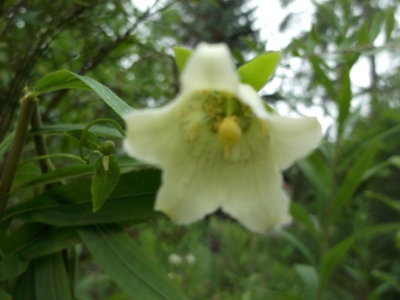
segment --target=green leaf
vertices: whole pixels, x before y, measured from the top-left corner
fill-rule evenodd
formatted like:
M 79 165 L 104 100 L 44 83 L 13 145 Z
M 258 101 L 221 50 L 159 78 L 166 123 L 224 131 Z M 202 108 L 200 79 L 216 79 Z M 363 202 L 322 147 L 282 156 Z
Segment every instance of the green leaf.
M 87 131 L 85 137 L 84 136 L 83 146 L 87 148 L 87 149 L 96 150 L 98 149 L 100 145 L 100 141 L 94 133 Z M 73 137 L 79 141 L 81 141 L 80 140 L 83 130 L 77 129 L 79 130 L 71 130 L 64 132 L 67 134 Z
M 57 124 L 55 125 L 45 125 L 38 129 L 34 129 L 30 130 L 29 134 L 63 134 L 67 131 L 72 130 L 83 130 L 87 124 Z M 90 132 L 91 132 L 97 135 L 112 138 L 124 138 L 121 134 L 116 128 L 98 125 L 90 126 Z
M 324 70 L 321 66 L 321 65 L 325 65 L 323 61 L 320 58 L 313 56 L 309 58 L 314 71 L 314 80 L 318 83 L 322 85 L 325 89 L 328 95 L 331 99 L 335 99 L 336 97 L 336 90 L 334 85 L 332 81 L 326 74 Z
M 358 44 L 359 46 L 363 46 L 368 45 L 370 40 L 369 39 L 369 30 L 368 26 L 369 22 L 365 22 L 361 27 L 358 32 Z
M 64 262 L 62 256 L 61 252 L 40 258 L 35 261 L 35 285 L 36 295 L 37 299 L 56 300 L 73 300 L 70 286 Z
M 238 69 L 238 73 L 241 79 L 241 82 L 250 85 L 257 91 L 261 90 L 272 76 L 273 75 L 278 64 L 281 56 L 281 52 L 268 52 L 260 55 L 256 57 L 242 66 Z
M 103 268 L 108 275 L 120 285 L 123 290 L 136 299 L 169 299 L 173 300 L 182 299 L 186 299 L 175 287 L 171 281 L 162 270 L 157 267 L 146 255 L 143 251 L 129 236 L 116 226 L 112 225 L 98 225 L 78 230 L 82 240 L 89 250 L 98 264 Z
M 0 300 L 12 300 L 11 295 L 9 294 L 4 290 L 0 288 Z
M 61 70 L 46 75 L 40 80 L 36 84 L 32 92 L 32 96 L 38 96 L 44 93 L 47 93 L 63 89 L 76 89 L 92 91 L 94 92 L 121 117 L 134 109 L 130 106 L 111 91 L 110 89 L 93 79 L 88 77 L 79 75 L 66 70 Z
M 153 208 L 155 195 L 160 185 L 160 171 L 151 169 L 140 170 L 121 175 L 119 182 L 107 201 L 103 204 L 105 205 L 94 214 L 92 210 L 91 183 L 91 179 L 83 180 L 52 189 L 31 200 L 21 204 L 13 206 L 6 210 L 4 217 L 4 221 L 13 218 L 17 218 L 26 222 L 40 222 L 58 226 L 73 226 L 115 222 L 120 222 L 132 220 L 143 221 L 158 215 Z
M 319 234 L 314 223 L 311 218 L 310 214 L 301 206 L 295 202 L 291 202 L 290 207 L 290 213 L 294 218 L 297 222 L 301 223 L 305 226 L 307 230 L 313 237 L 315 241 L 319 241 Z
M 349 166 L 353 164 L 354 160 L 361 155 L 363 151 L 366 151 L 372 147 L 374 143 L 380 142 L 391 135 L 396 134 L 400 131 L 400 125 L 396 125 L 391 128 L 384 131 L 372 137 L 361 143 L 354 143 L 356 147 L 350 147 L 342 154 L 343 160 L 340 164 L 340 170 L 348 170 Z
M 330 276 L 335 269 L 345 256 L 351 245 L 352 245 L 353 241 L 352 239 L 346 239 L 346 240 L 338 244 L 329 251 L 323 258 L 321 262 L 320 273 L 320 279 L 321 285 L 324 285 L 328 280 Z
M 32 262 L 28 268 L 27 272 L 26 272 L 18 277 L 15 284 L 12 295 L 13 296 L 13 300 L 36 300 L 35 285 L 35 283 L 34 264 Z
M 3 258 L 0 262 L 0 281 L 18 276 L 19 275 L 26 271 L 27 268 L 30 261 L 24 260 L 20 257 L 18 253 L 13 253 L 15 254 L 8 255 Z
M 75 228 L 67 227 L 55 228 L 47 225 L 36 223 L 31 224 L 24 224 L 9 237 L 5 240 L 1 250 L 8 256 L 17 253 L 21 259 L 32 259 L 54 253 L 74 245 L 80 241 Z
M 388 10 L 386 18 L 385 35 L 386 33 L 386 41 L 389 41 L 391 38 L 392 33 L 395 27 L 396 22 L 395 17 L 395 10 L 396 9 L 392 8 Z
M 175 59 L 179 72 L 182 72 L 188 60 L 192 54 L 194 52 L 190 49 L 186 48 L 176 46 L 178 47 L 174 47 Z
M 98 159 L 95 164 L 95 174 L 92 180 L 91 189 L 93 204 L 93 212 L 97 211 L 104 203 L 114 189 L 118 182 L 120 174 L 120 169 L 119 164 L 117 160 L 113 154 L 109 156 L 103 156 Z
M 314 191 L 320 199 L 320 201 L 325 202 L 328 196 L 330 178 L 330 174 L 329 169 L 325 161 L 321 157 L 318 152 L 315 152 L 306 159 L 297 162 L 297 165 L 305 176 L 310 184 L 314 187 Z
M 337 244 L 323 256 L 321 263 L 320 270 L 320 284 L 325 285 L 328 281 L 331 275 L 338 266 L 345 256 L 347 252 L 356 239 L 367 236 L 371 235 L 380 234 L 388 231 L 399 230 L 400 228 L 400 223 L 388 223 L 390 224 L 379 225 L 367 228 L 362 229 L 352 235 L 343 241 Z
M 365 194 L 365 196 L 376 199 L 384 203 L 393 209 L 400 213 L 400 201 L 384 195 L 383 194 L 371 191 L 366 191 Z
M 329 222 L 333 218 L 340 208 L 346 204 L 360 185 L 371 163 L 376 151 L 376 146 L 372 146 L 361 155 L 348 170 L 346 176 L 344 180 L 341 184 L 339 189 L 335 197 Z
M 39 175 L 34 178 L 15 187 L 9 194 L 13 194 L 21 191 L 27 189 L 35 188 L 47 184 L 57 182 L 63 180 L 75 178 L 81 176 L 92 174 L 94 173 L 94 164 L 85 164 L 83 165 L 77 165 L 69 167 L 65 167 L 61 169 L 57 169 L 53 171 Z M 125 172 L 142 167 L 148 166 L 147 164 L 137 161 L 131 158 L 125 157 L 118 158 L 120 167 L 124 173 Z
M 65 228 L 58 228 L 43 236 L 38 240 L 32 243 L 28 246 L 18 252 L 22 258 L 28 259 L 32 259 L 44 256 L 58 252 L 61 250 L 68 248 L 74 245 L 80 241 L 79 237 L 75 228 L 63 227 Z
M 57 169 L 53 171 L 39 175 L 32 179 L 17 186 L 12 190 L 10 194 L 13 194 L 25 189 L 38 187 L 47 184 L 57 182 L 61 180 L 69 179 L 93 173 L 93 169 L 94 165 L 90 165 L 84 164 L 86 165 L 78 165 L 69 167 L 65 167 L 61 169 Z
M 351 82 L 350 75 L 350 71 L 349 66 L 345 65 L 342 67 L 341 80 L 341 84 L 337 101 L 339 109 L 339 113 L 338 120 L 339 127 L 338 131 L 340 135 L 343 132 L 344 128 L 344 124 L 348 116 L 352 98 Z
M 307 288 L 307 299 L 311 300 L 313 299 L 317 299 L 318 290 L 319 286 L 319 277 L 316 270 L 314 266 L 301 264 L 296 264 L 294 267 L 296 271 L 305 284 Z
M 316 261 L 312 253 L 306 245 L 299 239 L 294 235 L 290 233 L 287 231 L 282 230 L 280 234 L 296 248 L 300 251 L 309 262 L 314 265 L 316 264 Z
M 385 20 L 385 15 L 382 11 L 378 11 L 374 13 L 369 31 L 369 40 L 371 44 L 373 43 L 378 36 L 381 30 L 382 25 Z
M 32 243 L 37 241 L 44 235 L 48 233 L 50 229 L 50 226 L 42 224 L 36 223 L 31 224 L 25 224 L 20 227 L 7 238 L 2 246 L 2 251 L 7 255 L 12 254 L 28 246 Z

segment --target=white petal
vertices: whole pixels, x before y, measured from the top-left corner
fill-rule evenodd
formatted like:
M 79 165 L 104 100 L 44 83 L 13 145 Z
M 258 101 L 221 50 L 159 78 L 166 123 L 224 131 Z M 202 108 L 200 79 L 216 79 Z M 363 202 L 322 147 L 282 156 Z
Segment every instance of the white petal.
M 274 165 L 269 154 L 263 158 L 243 165 L 232 174 L 231 184 L 228 188 L 230 192 L 227 201 L 223 203 L 222 207 L 223 211 L 229 214 L 249 229 L 259 233 L 265 233 L 274 226 L 290 222 L 291 218 L 289 211 L 289 200 L 282 188 L 282 177 L 279 171 Z
M 265 119 L 269 117 L 269 114 L 266 109 L 264 105 L 263 101 L 254 89 L 254 88 L 249 85 L 245 84 L 240 84 L 238 90 L 238 95 L 240 100 L 251 108 L 253 112 L 258 118 Z
M 184 146 L 178 123 L 180 110 L 179 102 L 178 100 L 163 107 L 155 109 L 146 109 L 132 112 L 124 116 L 126 127 L 127 136 L 124 141 L 123 145 L 126 152 L 130 155 L 139 159 L 161 166 L 163 162 L 170 159 L 170 156 L 179 155 L 178 153 L 184 149 Z
M 185 224 L 193 222 L 202 218 L 206 215 L 215 211 L 220 205 L 224 198 L 224 194 L 222 187 L 226 182 L 223 178 L 219 178 L 215 182 L 215 178 L 220 176 L 209 176 L 215 172 L 220 173 L 218 163 L 214 165 L 208 161 L 197 159 L 188 154 L 172 161 L 163 170 L 162 181 L 162 185 L 157 195 L 155 209 L 163 212 L 169 216 L 173 221 L 179 224 Z M 216 183 L 220 184 L 217 190 L 215 187 Z
M 316 118 L 295 118 L 274 116 L 269 118 L 266 122 L 267 124 L 267 129 L 270 136 L 270 144 L 272 156 L 276 165 L 281 169 L 287 168 L 295 161 L 308 155 L 319 142 L 322 136 L 322 129 L 320 124 Z
M 217 90 L 231 92 L 236 94 L 239 80 L 235 70 L 230 52 L 226 44 L 218 44 L 212 45 L 204 43 L 200 43 L 197 47 L 187 63 L 185 68 L 181 75 L 181 90 L 182 94 L 192 93 L 192 92 L 203 89 L 210 90 Z
M 279 172 L 268 159 L 264 159 L 245 163 L 219 162 L 202 159 L 193 160 L 189 155 L 173 162 L 164 169 L 162 186 L 156 199 L 156 210 L 160 210 L 170 216 L 173 221 L 182 224 L 193 222 L 216 210 L 220 207 L 249 229 L 257 232 L 264 233 L 272 226 L 290 221 L 289 208 L 289 201 L 281 187 L 281 176 Z

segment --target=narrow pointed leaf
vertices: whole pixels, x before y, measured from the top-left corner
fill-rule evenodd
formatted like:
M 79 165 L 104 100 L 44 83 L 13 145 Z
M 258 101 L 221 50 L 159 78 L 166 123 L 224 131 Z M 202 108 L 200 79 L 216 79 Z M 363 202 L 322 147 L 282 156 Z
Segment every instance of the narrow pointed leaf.
M 4 290 L 0 288 L 0 300 L 12 300 L 12 298 L 10 294 L 9 294 Z
M 341 184 L 339 189 L 335 197 L 334 202 L 332 209 L 331 218 L 333 218 L 340 208 L 344 206 L 349 200 L 362 182 L 365 175 L 368 170 L 376 151 L 376 146 L 372 146 L 361 155 L 354 163 L 349 169 L 343 183 Z
M 17 218 L 26 222 L 40 222 L 58 226 L 73 226 L 103 223 L 130 221 L 142 221 L 160 215 L 153 210 L 155 195 L 160 185 L 160 170 L 146 169 L 139 171 L 135 171 L 121 175 L 119 182 L 109 198 L 99 210 L 94 214 L 92 210 L 91 179 L 82 180 L 52 189 L 31 200 L 21 204 L 13 206 L 6 210 L 4 217 L 4 221 Z
M 61 252 L 40 258 L 35 261 L 35 284 L 36 296 L 38 299 L 55 300 L 73 300 L 70 286 L 64 262 L 62 256 Z
M 66 227 L 62 228 L 59 228 L 45 235 L 38 240 L 32 243 L 20 251 L 19 252 L 20 256 L 25 259 L 32 259 L 44 256 L 58 252 L 62 250 L 70 247 L 76 244 L 80 241 L 79 237 L 75 228 Z
M 385 31 L 386 37 L 386 41 L 390 40 L 391 38 L 391 36 L 396 24 L 395 14 L 395 10 L 396 9 L 392 8 L 387 12 L 386 21 Z
M 175 59 L 179 72 L 182 72 L 188 60 L 193 52 L 192 50 L 182 47 L 174 47 Z
M 268 52 L 260 55 L 256 57 L 242 66 L 238 69 L 238 73 L 241 79 L 242 83 L 249 84 L 257 91 L 261 90 L 272 76 L 273 75 L 278 64 L 281 56 L 281 52 Z
M 112 92 L 109 88 L 89 77 L 79 75 L 66 70 L 61 70 L 46 75 L 40 80 L 36 84 L 32 93 L 33 96 L 38 96 L 44 93 L 47 93 L 63 89 L 77 89 L 90 91 L 94 92 L 121 117 L 134 109 Z
M 83 130 L 87 124 L 57 124 L 55 125 L 45 125 L 42 127 L 37 129 L 33 129 L 28 132 L 31 134 L 62 134 L 70 130 Z M 91 126 L 90 131 L 96 135 L 101 136 L 112 138 L 124 138 L 121 134 L 116 128 L 98 125 L 93 125 L 95 126 Z
M 294 235 L 290 233 L 287 231 L 282 231 L 281 234 L 283 238 L 284 238 L 292 244 L 296 249 L 300 251 L 309 262 L 311 264 L 315 265 L 316 260 L 315 259 L 312 253 L 308 247 L 298 238 Z
M 15 254 L 8 255 L 3 258 L 0 262 L 0 281 L 11 278 L 15 277 L 25 272 L 28 266 L 29 262 L 28 260 L 25 260 L 20 257 L 18 253 L 13 253 Z
M 88 149 L 95 150 L 97 150 L 100 145 L 100 141 L 97 136 L 93 133 L 88 131 L 85 136 L 84 138 L 83 145 L 85 147 Z M 66 133 L 79 141 L 81 137 L 83 130 L 78 130 L 69 130 L 64 133 Z
M 186 299 L 177 289 L 172 282 L 163 271 L 150 260 L 143 251 L 129 236 L 116 226 L 112 225 L 98 225 L 78 230 L 82 240 L 89 250 L 98 264 L 103 268 L 108 275 L 120 285 L 122 289 L 132 297 L 145 300 L 169 299 L 173 300 Z
M 104 203 L 114 189 L 118 182 L 120 175 L 120 169 L 118 161 L 113 154 L 109 156 L 103 156 L 98 159 L 95 164 L 95 174 L 92 180 L 91 189 L 93 204 L 93 211 L 97 211 Z
M 330 277 L 335 270 L 346 255 L 348 251 L 356 239 L 363 237 L 382 233 L 396 230 L 400 230 L 400 223 L 388 223 L 390 224 L 379 225 L 368 228 L 365 228 L 355 233 L 343 241 L 337 244 L 323 256 L 321 263 L 320 270 L 320 284 L 323 285 L 327 283 Z
M 12 190 L 11 194 L 19 192 L 22 190 L 27 189 L 35 188 L 47 184 L 62 181 L 60 180 L 72 179 L 80 176 L 92 174 L 94 173 L 94 164 L 83 164 L 81 165 L 77 165 L 55 170 L 47 173 L 42 174 L 30 180 L 19 185 Z M 125 173 L 134 169 L 142 167 L 149 166 L 147 164 L 140 162 L 128 157 L 121 157 L 118 159 L 121 170 Z
M 307 288 L 308 295 L 307 299 L 311 300 L 313 299 L 317 299 L 317 296 L 319 284 L 319 277 L 316 270 L 314 266 L 302 264 L 296 264 L 294 268 L 298 274 L 305 284 Z
M 36 300 L 35 285 L 35 278 L 34 265 L 32 262 L 28 268 L 28 270 L 23 274 L 18 277 L 15 284 L 12 295 L 13 296 L 13 300 Z

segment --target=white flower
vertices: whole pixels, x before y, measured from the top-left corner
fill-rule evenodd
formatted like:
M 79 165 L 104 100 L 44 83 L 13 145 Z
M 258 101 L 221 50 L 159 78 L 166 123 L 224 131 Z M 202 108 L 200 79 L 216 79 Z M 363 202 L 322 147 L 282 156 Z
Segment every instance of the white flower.
M 170 254 L 172 255 L 169 255 L 168 259 L 170 263 L 176 265 L 180 265 L 182 263 L 182 259 L 178 254 L 174 253 Z
M 251 230 L 264 233 L 272 226 L 290 221 L 289 200 L 282 189 L 281 170 L 288 167 L 296 160 L 309 154 L 321 139 L 321 127 L 316 118 L 291 118 L 272 115 L 266 111 L 262 100 L 251 86 L 240 83 L 226 44 L 213 45 L 202 43 L 194 51 L 181 75 L 181 90 L 173 101 L 161 108 L 136 111 L 126 115 L 127 137 L 124 143 L 125 150 L 132 156 L 156 165 L 163 170 L 162 185 L 157 195 L 155 209 L 163 212 L 172 218 L 176 223 L 185 224 L 202 218 L 220 208 Z
M 193 265 L 195 264 L 197 260 L 196 257 L 192 254 L 187 254 L 185 258 L 188 264 Z

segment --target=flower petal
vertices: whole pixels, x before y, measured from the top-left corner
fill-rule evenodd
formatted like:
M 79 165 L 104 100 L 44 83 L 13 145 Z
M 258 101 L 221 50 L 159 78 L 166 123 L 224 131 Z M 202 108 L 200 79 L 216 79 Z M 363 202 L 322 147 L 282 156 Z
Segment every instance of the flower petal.
M 180 101 L 176 100 L 158 109 L 144 109 L 140 111 L 134 111 L 124 116 L 127 132 L 127 136 L 124 141 L 123 147 L 128 154 L 141 160 L 161 166 L 163 161 L 168 160 L 170 156 L 179 155 L 178 153 L 183 150 L 183 141 L 181 136 L 178 122 L 180 110 Z
M 163 184 L 157 196 L 156 209 L 164 212 L 176 223 L 185 224 L 193 222 L 216 210 L 220 207 L 227 213 L 236 219 L 249 229 L 257 232 L 264 233 L 272 226 L 290 221 L 289 208 L 289 201 L 282 189 L 281 176 L 277 168 L 273 166 L 270 158 L 245 163 L 219 162 L 203 159 L 194 160 L 191 156 L 176 160 L 164 169 L 163 178 Z
M 200 43 L 196 48 L 189 60 L 184 70 L 181 75 L 181 90 L 182 94 L 191 93 L 195 91 L 204 89 L 209 90 L 217 90 L 231 92 L 236 94 L 239 81 L 228 47 L 224 44 L 218 44 L 212 45 L 205 43 Z
M 322 129 L 320 124 L 316 118 L 297 118 L 270 116 L 268 120 L 266 120 L 268 132 L 270 136 L 270 144 L 272 157 L 274 158 L 274 163 L 281 169 L 289 167 L 294 161 L 302 158 L 309 154 L 322 138 Z
M 268 155 L 260 159 L 243 165 L 236 169 L 236 174 L 232 175 L 230 187 L 226 187 L 230 191 L 228 199 L 223 203 L 222 207 L 223 211 L 229 214 L 249 229 L 256 232 L 264 234 L 271 228 L 276 225 L 287 223 L 291 222 L 291 217 L 289 213 L 289 200 L 282 188 L 282 177 L 279 171 L 273 163 L 271 157 Z
M 252 111 L 258 118 L 265 119 L 269 117 L 269 114 L 266 109 L 264 105 L 263 101 L 254 89 L 254 88 L 247 84 L 240 84 L 238 90 L 238 94 L 239 98 L 242 102 L 243 103 L 249 106 L 252 110 Z
M 223 178 L 219 178 L 219 181 L 215 182 L 216 173 L 220 174 L 219 164 L 214 165 L 208 161 L 200 159 L 196 159 L 188 154 L 169 162 L 171 163 L 163 168 L 162 185 L 157 195 L 155 209 L 163 212 L 169 216 L 173 221 L 179 224 L 185 224 L 193 222 L 202 218 L 206 215 L 215 211 L 220 205 L 224 198 L 224 193 L 221 187 L 224 186 Z M 219 188 L 215 189 L 217 182 L 221 185 Z

